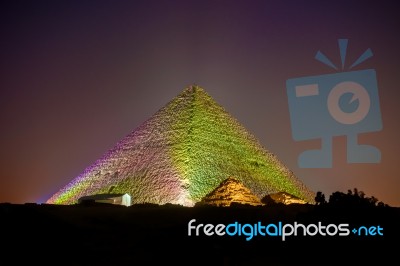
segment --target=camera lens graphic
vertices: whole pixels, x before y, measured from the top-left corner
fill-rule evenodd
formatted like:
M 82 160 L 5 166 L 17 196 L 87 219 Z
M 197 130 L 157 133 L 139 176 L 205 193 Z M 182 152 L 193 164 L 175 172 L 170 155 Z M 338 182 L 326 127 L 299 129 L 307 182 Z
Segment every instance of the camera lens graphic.
M 332 89 L 328 96 L 327 102 L 327 106 L 330 114 L 336 121 L 340 123 L 349 125 L 358 123 L 365 118 L 369 111 L 370 107 L 370 98 L 368 93 L 365 88 L 358 83 L 349 81 L 338 83 L 333 89 Z M 349 103 L 350 104 L 357 100 L 359 101 L 358 108 L 353 112 L 348 113 L 343 111 L 340 107 L 339 101 L 342 96 L 350 92 L 353 96 Z

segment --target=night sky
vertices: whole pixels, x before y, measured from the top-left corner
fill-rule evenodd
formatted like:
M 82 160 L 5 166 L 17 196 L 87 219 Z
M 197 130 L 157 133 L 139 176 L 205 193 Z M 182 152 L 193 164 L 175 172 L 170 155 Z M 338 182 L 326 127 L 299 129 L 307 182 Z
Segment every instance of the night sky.
M 285 164 L 313 191 L 323 191 L 327 197 L 333 192 L 356 188 L 392 206 L 400 206 L 399 146 L 400 78 L 400 18 L 396 1 L 2 1 L 0 5 L 0 165 L 0 202 L 22 203 L 27 202 L 43 202 L 93 163 L 118 142 L 188 86 L 194 84 L 202 87 Z M 302 151 L 320 146 L 319 140 L 296 142 L 292 137 L 285 80 L 292 78 L 336 73 L 342 70 L 334 70 L 313 58 L 319 49 L 336 64 L 341 65 L 337 40 L 341 38 L 349 39 L 346 62 L 353 63 L 366 49 L 371 48 L 374 56 L 353 69 L 376 69 L 383 126 L 382 131 L 359 134 L 359 142 L 376 146 L 383 155 L 379 164 L 348 164 L 346 160 L 346 139 L 343 135 L 333 139 L 333 167 L 324 169 L 298 168 L 297 157 Z

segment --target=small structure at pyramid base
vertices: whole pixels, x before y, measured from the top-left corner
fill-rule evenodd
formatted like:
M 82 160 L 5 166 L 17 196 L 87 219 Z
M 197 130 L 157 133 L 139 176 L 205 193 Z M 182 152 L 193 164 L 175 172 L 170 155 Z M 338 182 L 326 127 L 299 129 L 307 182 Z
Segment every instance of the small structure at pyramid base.
M 204 197 L 196 206 L 207 205 L 217 206 L 222 207 L 228 207 L 234 204 L 239 204 L 257 206 L 262 206 L 263 204 L 259 198 L 255 195 L 246 187 L 239 181 L 231 177 L 221 182 L 220 185 L 211 192 Z
M 295 196 L 285 192 L 277 192 L 279 193 L 274 193 L 267 195 L 261 200 L 263 204 L 268 205 L 275 204 L 279 204 L 279 203 L 287 205 L 292 204 L 307 204 L 307 202 Z
M 100 194 L 84 196 L 80 198 L 79 197 L 78 203 L 81 204 L 100 203 L 104 203 L 118 205 L 123 205 L 128 207 L 131 206 L 131 197 L 129 194 L 125 193 L 126 194 Z

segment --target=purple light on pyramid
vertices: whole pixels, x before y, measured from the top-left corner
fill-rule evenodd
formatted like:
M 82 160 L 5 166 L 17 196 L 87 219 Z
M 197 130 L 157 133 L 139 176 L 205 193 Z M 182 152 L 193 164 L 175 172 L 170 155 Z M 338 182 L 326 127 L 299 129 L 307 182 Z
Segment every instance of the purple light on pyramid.
M 215 188 L 228 177 L 233 176 L 247 187 L 256 195 L 261 198 L 267 194 L 284 191 L 310 202 L 314 202 L 314 193 L 307 189 L 288 168 L 262 146 L 255 137 L 242 126 L 218 104 L 199 86 L 190 86 L 121 141 L 80 175 L 51 197 L 47 202 L 57 204 L 75 204 L 81 196 L 105 193 L 129 193 L 133 204 L 140 203 L 153 203 L 160 204 L 171 203 L 192 206 Z

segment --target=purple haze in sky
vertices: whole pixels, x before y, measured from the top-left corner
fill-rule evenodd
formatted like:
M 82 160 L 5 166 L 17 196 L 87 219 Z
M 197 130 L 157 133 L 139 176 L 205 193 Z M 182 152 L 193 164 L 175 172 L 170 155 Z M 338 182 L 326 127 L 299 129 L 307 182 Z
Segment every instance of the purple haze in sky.
M 400 40 L 399 36 L 400 20 L 396 1 L 135 1 L 1 1 L 0 6 L 0 89 L 0 145 L 0 202 L 43 202 L 64 186 L 189 85 L 196 84 L 202 87 L 283 162 L 313 191 L 323 191 L 327 196 L 334 192 L 356 188 L 392 206 L 400 206 L 400 182 L 398 171 L 400 140 L 398 136 L 399 128 Z M 383 129 L 378 132 L 360 134 L 359 142 L 376 146 L 383 153 L 380 164 L 348 164 L 346 158 L 346 137 L 333 137 L 333 168 L 319 169 L 298 168 L 297 158 L 302 151 L 320 147 L 319 139 L 296 143 L 292 137 L 285 81 L 291 78 L 329 74 L 337 72 L 313 58 L 320 49 L 337 67 L 342 65 L 337 39 L 348 39 L 346 62 L 354 62 L 369 47 L 375 55 L 351 70 L 376 69 Z

